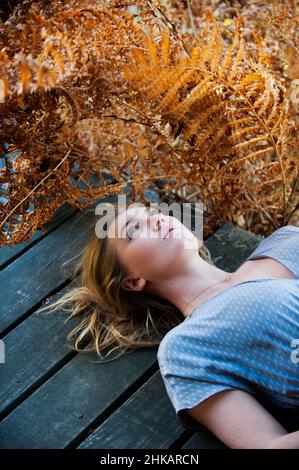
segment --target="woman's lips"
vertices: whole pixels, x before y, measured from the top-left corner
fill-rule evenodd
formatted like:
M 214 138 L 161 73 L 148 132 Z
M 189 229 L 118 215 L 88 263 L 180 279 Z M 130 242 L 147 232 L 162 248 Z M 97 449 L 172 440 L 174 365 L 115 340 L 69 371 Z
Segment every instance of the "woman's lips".
M 168 237 L 168 234 L 174 230 L 174 227 L 169 227 L 171 228 L 168 228 L 166 235 L 163 237 L 164 239 Z

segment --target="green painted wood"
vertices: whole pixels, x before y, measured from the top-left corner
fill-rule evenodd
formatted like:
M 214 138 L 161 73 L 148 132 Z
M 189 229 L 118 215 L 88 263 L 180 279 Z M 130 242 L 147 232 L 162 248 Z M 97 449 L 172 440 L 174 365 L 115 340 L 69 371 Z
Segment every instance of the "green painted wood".
M 53 217 L 45 225 L 46 232 L 44 235 L 41 230 L 36 230 L 36 231 L 29 241 L 18 244 L 14 246 L 4 246 L 0 248 L 0 269 L 2 269 L 12 261 L 29 249 L 32 246 L 47 235 L 50 232 L 60 225 L 63 221 L 75 214 L 78 210 L 66 204 L 58 208 Z

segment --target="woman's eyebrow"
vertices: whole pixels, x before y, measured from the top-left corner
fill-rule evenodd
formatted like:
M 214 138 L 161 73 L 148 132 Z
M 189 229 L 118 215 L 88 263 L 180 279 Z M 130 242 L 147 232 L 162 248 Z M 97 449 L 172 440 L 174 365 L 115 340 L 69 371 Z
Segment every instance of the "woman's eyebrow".
M 125 225 L 124 224 L 121 230 L 121 236 L 123 232 L 123 231 L 132 220 L 136 219 L 137 216 L 135 216 L 137 215 L 133 216 L 127 221 Z M 150 207 L 148 206 L 145 207 L 145 208 L 147 212 L 149 211 Z M 128 238 L 127 235 L 126 238 Z

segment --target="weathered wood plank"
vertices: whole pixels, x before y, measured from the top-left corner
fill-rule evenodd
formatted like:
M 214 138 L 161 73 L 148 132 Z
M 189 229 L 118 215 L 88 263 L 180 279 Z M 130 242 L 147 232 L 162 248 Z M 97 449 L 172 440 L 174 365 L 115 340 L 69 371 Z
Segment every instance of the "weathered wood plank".
M 51 373 L 55 369 L 61 367 L 76 354 L 68 345 L 66 339 L 67 333 L 78 324 L 78 319 L 72 319 L 65 323 L 67 317 L 66 313 L 60 312 L 50 313 L 36 311 L 28 318 L 7 335 L 3 339 L 5 345 L 6 355 L 6 359 L 5 363 L 0 365 L 0 415 L 1 417 L 21 401 Z M 74 286 L 73 282 L 52 298 L 52 302 Z
M 132 351 L 119 359 L 105 364 L 97 364 L 95 354 L 79 354 L 67 364 L 41 387 L 4 419 L 0 425 L 1 448 L 63 448 L 69 445 L 96 420 L 104 419 L 121 403 L 131 390 L 138 387 L 143 377 L 147 375 L 156 362 L 156 349 Z
M 161 376 L 160 371 L 158 371 L 144 384 L 119 408 L 82 443 L 78 448 L 111 449 L 123 448 L 140 449 L 144 448 L 153 449 L 158 449 L 169 448 L 173 441 L 179 438 L 183 431 L 182 427 L 176 419 L 175 412 L 167 394 Z
M 241 263 L 251 254 L 263 239 L 264 237 L 236 227 L 229 223 L 226 223 L 208 238 L 207 246 L 211 253 L 216 266 L 222 269 L 226 269 L 232 272 L 238 268 Z
M 78 210 L 72 207 L 67 204 L 65 204 L 59 208 L 58 208 L 51 220 L 45 224 L 46 233 L 42 234 L 41 230 L 37 230 L 29 241 L 18 244 L 14 246 L 4 246 L 0 248 L 0 269 L 3 269 L 7 264 L 11 262 L 15 259 L 22 254 L 41 239 L 48 235 L 48 233 L 60 225 L 64 221 L 76 213 Z
M 37 307 L 39 302 L 55 289 L 63 284 L 67 280 L 74 261 L 70 262 L 67 266 L 61 267 L 63 262 L 72 258 L 81 251 L 94 228 L 97 219 L 91 207 L 61 224 L 58 228 L 40 241 L 0 272 L 0 303 L 2 312 L 0 318 L 0 334 L 22 317 L 27 312 Z

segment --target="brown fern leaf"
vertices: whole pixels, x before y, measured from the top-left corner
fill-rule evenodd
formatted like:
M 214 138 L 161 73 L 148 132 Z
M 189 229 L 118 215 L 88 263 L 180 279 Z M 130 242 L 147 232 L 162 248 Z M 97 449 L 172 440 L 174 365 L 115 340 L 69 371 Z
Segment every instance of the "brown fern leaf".
M 183 2 L 174 2 L 175 7 L 169 10 L 164 1 L 154 0 L 156 14 L 149 5 L 154 2 L 110 0 L 105 2 L 77 0 L 20 2 L 17 12 L 6 23 L 0 24 L 0 77 L 2 81 L 0 111 L 0 146 L 1 150 L 0 189 L 0 243 L 12 244 L 28 240 L 36 228 L 40 228 L 64 201 L 80 209 L 108 194 L 117 194 L 132 184 L 132 199 L 139 197 L 142 203 L 146 187 L 157 185 L 160 191 L 170 198 L 193 193 L 205 204 L 210 215 L 205 224 L 208 234 L 223 217 L 244 227 L 270 233 L 274 225 L 286 223 L 285 196 L 296 196 L 298 168 L 296 128 L 296 106 L 292 106 L 292 120 L 287 114 L 287 104 L 293 91 L 288 83 L 298 69 L 293 64 L 297 46 L 295 13 L 276 5 L 283 0 L 273 0 L 272 27 L 268 30 L 259 18 L 268 16 L 269 6 L 266 0 L 256 2 L 265 6 L 260 15 L 251 1 L 244 9 L 233 28 L 232 9 L 223 4 L 219 12 L 220 23 L 210 14 L 197 18 L 198 34 L 190 34 Z M 282 67 L 281 52 L 274 34 L 276 26 L 282 42 L 292 49 L 289 68 Z M 283 11 L 289 12 L 283 25 Z M 133 5 L 136 14 L 128 12 Z M 263 46 L 267 37 L 267 50 Z M 251 33 L 256 29 L 255 39 Z
M 282 142 L 286 139 L 288 132 L 287 125 L 288 111 L 282 88 L 264 65 L 262 43 L 257 43 L 260 51 L 259 60 L 255 62 L 247 54 L 244 46 L 242 17 L 238 17 L 235 24 L 235 31 L 231 44 L 226 47 L 221 39 L 221 30 L 216 20 L 211 18 L 213 25 L 210 37 L 205 45 L 200 39 L 195 43 L 191 58 L 169 62 L 173 67 L 167 67 L 167 77 L 162 84 L 159 79 L 152 80 L 148 65 L 141 84 L 131 79 L 136 88 L 151 100 L 153 114 L 160 114 L 162 122 L 170 122 L 173 129 L 181 128 L 182 143 L 190 145 L 190 150 L 213 160 L 213 154 L 218 147 L 223 148 L 223 157 L 220 172 L 223 176 L 233 167 L 237 168 L 244 167 L 245 161 L 256 162 L 274 155 L 279 161 L 283 203 L 286 208 L 286 182 L 285 173 L 289 162 L 284 157 Z M 161 77 L 166 71 L 162 61 L 158 71 L 156 60 L 154 66 L 157 77 Z M 215 41 L 217 45 L 217 54 L 214 54 Z M 144 60 L 151 61 L 144 52 Z

